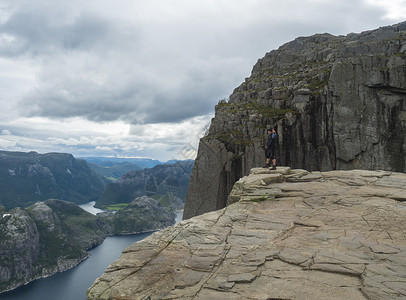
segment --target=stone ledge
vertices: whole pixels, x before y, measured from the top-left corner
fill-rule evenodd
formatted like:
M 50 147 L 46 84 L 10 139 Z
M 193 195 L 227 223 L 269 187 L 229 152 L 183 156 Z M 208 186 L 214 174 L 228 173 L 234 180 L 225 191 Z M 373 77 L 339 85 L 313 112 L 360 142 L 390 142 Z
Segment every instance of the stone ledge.
M 406 217 L 406 202 L 394 200 L 406 194 L 406 174 L 380 171 L 349 171 L 311 172 L 279 168 L 275 171 L 253 169 L 250 175 L 239 181 L 235 188 L 241 200 L 221 210 L 205 214 L 185 221 L 154 234 L 148 238 L 129 247 L 117 261 L 94 284 L 88 291 L 88 299 L 287 299 L 387 299 L 404 298 L 406 294 L 406 229 L 404 221 Z M 154 254 L 144 256 L 145 252 Z

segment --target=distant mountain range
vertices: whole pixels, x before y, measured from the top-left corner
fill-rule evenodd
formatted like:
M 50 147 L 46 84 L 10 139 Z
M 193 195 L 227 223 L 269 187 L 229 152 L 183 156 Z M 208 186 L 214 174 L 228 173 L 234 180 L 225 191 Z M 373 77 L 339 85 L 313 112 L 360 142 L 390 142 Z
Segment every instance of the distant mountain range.
M 89 167 L 85 160 L 75 159 L 71 154 L 63 153 L 55 153 L 39 154 L 35 152 L 23 153 L 25 152 L 16 152 L 0 151 L 0 205 L 4 206 L 9 209 L 16 207 L 26 207 L 36 202 L 53 198 L 70 201 L 79 204 L 85 203 L 97 199 L 103 191 L 107 182 L 102 175 L 99 174 Z
M 129 203 L 136 198 L 145 195 L 154 198 L 164 205 L 177 209 L 182 208 L 185 201 L 191 172 L 192 172 L 194 160 L 188 160 L 186 161 L 179 161 L 175 163 L 156 165 L 155 167 L 129 172 L 120 177 L 117 181 L 107 185 L 105 190 L 96 203 L 96 207 L 105 208 L 110 205 L 126 203 Z
M 90 168 L 92 169 L 99 174 L 103 176 L 106 180 L 113 181 L 117 180 L 118 178 L 128 172 L 142 169 L 142 168 L 135 164 L 128 162 L 112 163 L 109 165 L 104 165 L 106 164 L 101 165 L 96 163 L 88 162 L 87 162 Z
M 50 153 L 44 154 L 0 151 L 0 293 L 17 287 L 33 280 L 72 268 L 88 256 L 86 250 L 100 244 L 106 236 L 136 233 L 159 230 L 175 223 L 175 211 L 183 206 L 194 161 L 179 161 L 175 163 L 166 164 L 150 159 L 139 159 L 127 162 L 120 159 L 100 158 L 87 159 L 92 162 L 74 158 L 71 154 L 61 153 Z M 94 216 L 75 205 L 88 202 L 96 199 L 99 207 L 106 207 L 112 204 L 125 204 L 116 206 L 121 209 L 116 213 L 110 211 Z M 155 167 L 141 169 L 148 164 Z M 118 179 L 112 182 L 107 179 Z
M 121 158 L 99 157 L 87 157 L 83 159 L 76 159 L 71 154 L 63 153 L 55 153 L 39 154 L 35 152 L 18 152 L 0 151 L 0 205 L 8 209 L 16 207 L 27 207 L 39 201 L 44 201 L 50 199 L 61 199 L 79 204 L 98 200 L 97 205 L 104 208 L 111 204 L 124 203 L 129 203 L 137 197 L 146 195 L 152 197 L 168 207 L 175 209 L 183 208 L 190 176 L 194 161 L 177 161 L 172 160 L 165 163 L 156 160 L 145 158 Z
M 161 162 L 161 161 L 148 158 L 127 158 L 105 157 L 80 157 L 80 159 L 86 160 L 90 168 L 108 179 L 108 180 L 113 181 L 117 180 L 118 178 L 128 172 L 133 171 L 139 170 L 147 168 L 152 168 L 156 166 L 162 164 L 169 164 L 176 163 L 178 160 L 170 160 L 166 162 Z
M 179 160 L 170 160 L 165 162 L 161 162 L 161 161 L 149 158 L 135 157 L 124 158 L 122 157 L 78 157 L 78 159 L 82 159 L 87 161 L 87 162 L 96 164 L 102 166 L 110 167 L 114 165 L 119 165 L 125 163 L 130 163 L 135 165 L 141 169 L 147 168 L 151 168 L 157 165 L 162 164 L 168 164 L 177 162 Z

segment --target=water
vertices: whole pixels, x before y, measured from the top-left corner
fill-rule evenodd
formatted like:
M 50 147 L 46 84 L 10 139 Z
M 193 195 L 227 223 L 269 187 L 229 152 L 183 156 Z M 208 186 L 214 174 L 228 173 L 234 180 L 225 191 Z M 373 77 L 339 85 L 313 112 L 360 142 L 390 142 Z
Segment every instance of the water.
M 91 256 L 76 267 L 63 273 L 59 273 L 44 279 L 37 280 L 17 289 L 0 295 L 0 299 L 5 300 L 46 300 L 50 299 L 67 300 L 86 300 L 86 290 L 93 284 L 95 280 L 103 274 L 108 265 L 119 258 L 123 249 L 135 242 L 143 239 L 152 233 L 141 234 L 128 236 L 115 236 L 106 238 L 103 244 L 89 251 Z
M 109 237 L 99 246 L 89 251 L 90 257 L 71 270 L 56 274 L 47 278 L 37 280 L 30 283 L 17 289 L 0 295 L 0 300 L 49 300 L 53 299 L 64 300 L 86 300 L 86 291 L 94 282 L 97 278 L 101 276 L 106 269 L 108 265 L 119 258 L 124 248 L 149 236 L 152 233 L 145 233 L 134 235 Z M 89 203 L 80 206 L 85 209 L 87 208 L 92 210 L 94 204 Z M 183 211 L 177 214 L 176 223 L 182 220 Z
M 78 205 L 83 209 L 94 215 L 97 215 L 95 214 L 103 212 L 105 211 L 94 207 L 94 206 L 96 202 L 94 201 L 92 201 L 81 205 Z

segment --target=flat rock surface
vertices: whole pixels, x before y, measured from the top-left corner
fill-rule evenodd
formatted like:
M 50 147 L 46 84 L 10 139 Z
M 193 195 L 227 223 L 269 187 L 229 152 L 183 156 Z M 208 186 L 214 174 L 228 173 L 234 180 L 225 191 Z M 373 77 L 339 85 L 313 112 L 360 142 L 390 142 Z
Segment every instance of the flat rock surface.
M 233 203 L 221 210 L 195 217 L 156 233 L 148 238 L 125 249 L 120 259 L 110 265 L 103 275 L 88 289 L 88 299 L 406 299 L 406 202 L 406 174 L 380 171 L 352 171 L 310 172 L 279 167 L 276 171 L 255 169 L 246 177 L 237 182 L 230 196 Z

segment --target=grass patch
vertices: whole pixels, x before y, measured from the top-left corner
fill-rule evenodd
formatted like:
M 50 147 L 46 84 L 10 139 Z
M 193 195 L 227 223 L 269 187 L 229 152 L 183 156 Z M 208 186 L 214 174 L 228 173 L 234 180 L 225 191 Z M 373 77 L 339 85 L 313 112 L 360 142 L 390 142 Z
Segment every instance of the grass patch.
M 264 201 L 268 199 L 266 196 L 261 196 L 263 197 L 255 198 L 251 199 L 251 202 L 260 202 Z
M 260 104 L 256 102 L 242 103 L 231 103 L 220 103 L 215 107 L 219 110 L 230 113 L 244 112 L 248 112 L 251 114 L 259 114 L 265 117 L 271 118 L 272 117 L 280 117 L 285 115 L 288 113 L 298 113 L 295 109 L 290 108 L 284 109 L 276 109 L 271 107 L 267 105 Z
M 158 201 L 161 205 L 165 207 L 170 208 L 171 202 L 173 201 L 171 201 L 174 197 L 173 193 L 169 192 L 168 192 L 164 194 L 155 194 L 150 197 Z
M 117 211 L 122 209 L 128 206 L 130 204 L 128 203 L 120 203 L 116 204 L 109 205 L 105 208 L 109 211 Z

